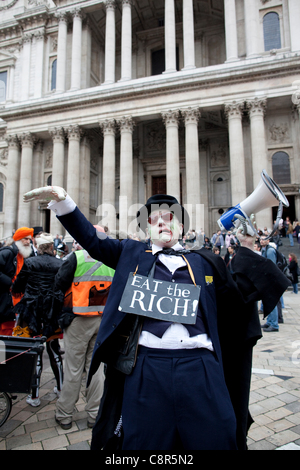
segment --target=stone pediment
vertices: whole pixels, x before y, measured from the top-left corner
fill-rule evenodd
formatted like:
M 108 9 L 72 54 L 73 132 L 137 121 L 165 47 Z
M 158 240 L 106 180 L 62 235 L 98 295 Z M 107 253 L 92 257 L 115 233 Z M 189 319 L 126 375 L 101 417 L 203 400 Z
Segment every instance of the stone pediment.
M 5 66 L 9 66 L 14 65 L 14 64 L 16 60 L 17 59 L 15 55 L 7 51 L 1 50 L 0 53 L 0 65 L 1 67 Z

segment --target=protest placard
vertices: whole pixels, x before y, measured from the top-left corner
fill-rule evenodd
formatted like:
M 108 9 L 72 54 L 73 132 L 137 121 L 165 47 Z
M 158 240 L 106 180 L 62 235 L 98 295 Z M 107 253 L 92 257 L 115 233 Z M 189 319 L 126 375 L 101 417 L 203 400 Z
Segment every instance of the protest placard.
M 123 294 L 118 310 L 130 313 L 166 321 L 185 324 L 195 324 L 197 316 L 198 306 L 200 295 L 200 286 L 196 286 L 192 284 L 185 284 L 169 282 L 130 273 Z

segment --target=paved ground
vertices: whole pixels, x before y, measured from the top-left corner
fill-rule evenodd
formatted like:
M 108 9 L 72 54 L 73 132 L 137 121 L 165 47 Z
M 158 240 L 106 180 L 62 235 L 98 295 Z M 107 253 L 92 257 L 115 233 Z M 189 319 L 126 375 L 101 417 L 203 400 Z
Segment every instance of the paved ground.
M 250 450 L 260 450 L 289 449 L 300 450 L 300 292 L 297 296 L 289 291 L 284 294 L 285 309 L 283 310 L 284 324 L 280 325 L 280 333 L 265 333 L 263 338 L 254 349 L 254 356 L 250 411 L 255 421 L 250 430 L 248 443 Z M 20 394 L 13 407 L 11 416 L 6 424 L 0 428 L 0 450 L 56 450 L 60 449 L 75 450 L 90 450 L 91 430 L 87 428 L 87 416 L 84 410 L 85 404 L 84 394 L 82 393 L 76 407 L 73 426 L 69 431 L 63 431 L 54 420 L 56 398 L 53 392 L 55 383 L 51 369 L 44 352 L 45 364 L 42 380 L 41 394 L 42 400 L 41 406 L 35 409 L 27 405 L 25 400 L 26 396 Z M 286 246 L 286 252 L 290 249 Z

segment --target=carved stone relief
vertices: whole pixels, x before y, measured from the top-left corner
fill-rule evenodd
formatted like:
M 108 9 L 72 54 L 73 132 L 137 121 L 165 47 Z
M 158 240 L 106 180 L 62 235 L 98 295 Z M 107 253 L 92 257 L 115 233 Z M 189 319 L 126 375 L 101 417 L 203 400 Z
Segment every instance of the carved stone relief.
M 280 142 L 286 142 L 290 140 L 288 123 L 282 123 L 278 124 L 274 123 L 269 127 L 269 133 L 270 141 L 277 143 Z

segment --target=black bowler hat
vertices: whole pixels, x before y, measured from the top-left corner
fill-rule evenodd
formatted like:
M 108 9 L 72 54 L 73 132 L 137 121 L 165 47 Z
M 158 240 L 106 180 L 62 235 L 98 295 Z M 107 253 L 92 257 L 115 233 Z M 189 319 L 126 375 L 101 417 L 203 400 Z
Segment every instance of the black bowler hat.
M 43 227 L 41 226 L 35 226 L 37 227 L 33 227 L 34 231 L 34 235 L 33 235 L 34 237 L 40 233 L 41 232 L 43 232 Z
M 138 225 L 145 233 L 147 226 L 148 218 L 151 212 L 158 210 L 170 210 L 175 214 L 179 221 L 179 222 L 183 224 L 183 234 L 187 232 L 189 228 L 190 221 L 188 213 L 183 206 L 181 206 L 176 198 L 169 195 L 159 194 L 150 197 L 147 201 L 145 205 L 137 212 L 137 219 Z

